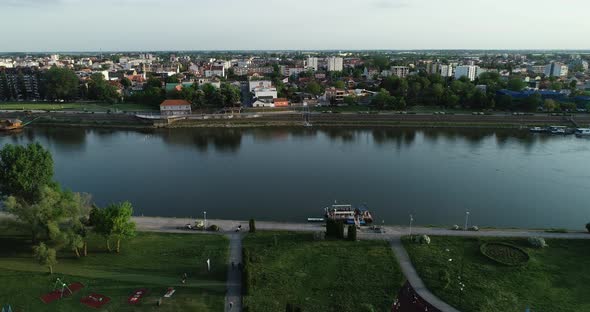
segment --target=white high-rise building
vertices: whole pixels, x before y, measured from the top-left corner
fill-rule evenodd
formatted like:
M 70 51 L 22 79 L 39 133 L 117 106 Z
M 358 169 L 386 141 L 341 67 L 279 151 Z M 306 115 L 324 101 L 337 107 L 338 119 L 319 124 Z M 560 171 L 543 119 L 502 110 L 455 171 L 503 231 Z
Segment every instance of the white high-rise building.
M 398 77 L 403 78 L 405 78 L 409 73 L 409 67 L 405 66 L 392 66 L 391 69 L 391 74 Z
M 463 66 L 458 66 L 455 70 L 455 79 L 459 79 L 464 76 L 468 78 L 470 81 L 474 81 L 476 77 L 478 69 L 478 66 L 470 65 L 465 65 Z
M 343 58 L 339 57 L 329 57 L 327 60 L 328 71 L 342 71 L 343 69 Z
M 450 65 L 440 65 L 439 68 L 438 73 L 443 77 L 452 77 L 453 75 L 453 67 Z
M 309 69 L 313 69 L 311 70 L 317 71 L 318 69 L 318 58 L 316 57 L 308 57 L 307 62 L 306 68 Z
M 552 77 L 560 77 L 567 76 L 568 72 L 568 66 L 562 63 L 556 62 L 552 62 L 552 63 L 546 66 L 544 74 L 547 76 Z

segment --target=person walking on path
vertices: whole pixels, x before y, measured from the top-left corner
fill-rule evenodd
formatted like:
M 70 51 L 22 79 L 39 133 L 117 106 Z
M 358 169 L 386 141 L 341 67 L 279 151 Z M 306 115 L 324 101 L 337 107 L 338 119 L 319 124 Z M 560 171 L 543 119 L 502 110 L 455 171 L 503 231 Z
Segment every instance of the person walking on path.
M 232 310 L 233 306 L 233 302 L 231 301 L 230 300 L 229 305 L 230 310 Z

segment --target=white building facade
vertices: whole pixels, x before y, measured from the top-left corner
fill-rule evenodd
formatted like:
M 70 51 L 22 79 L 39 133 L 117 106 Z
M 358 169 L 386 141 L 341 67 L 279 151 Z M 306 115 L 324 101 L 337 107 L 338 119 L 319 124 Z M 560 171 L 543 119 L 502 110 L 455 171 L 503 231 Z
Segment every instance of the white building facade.
M 343 69 L 343 58 L 339 57 L 329 57 L 327 60 L 327 67 L 328 71 L 342 71 Z

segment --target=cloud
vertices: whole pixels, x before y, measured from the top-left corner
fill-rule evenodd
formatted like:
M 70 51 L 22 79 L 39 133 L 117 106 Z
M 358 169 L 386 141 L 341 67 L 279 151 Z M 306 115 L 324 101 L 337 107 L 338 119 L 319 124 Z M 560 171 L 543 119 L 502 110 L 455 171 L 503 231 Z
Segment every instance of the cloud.
M 373 6 L 380 9 L 403 8 L 408 7 L 409 5 L 406 1 L 400 0 L 377 0 L 373 2 Z

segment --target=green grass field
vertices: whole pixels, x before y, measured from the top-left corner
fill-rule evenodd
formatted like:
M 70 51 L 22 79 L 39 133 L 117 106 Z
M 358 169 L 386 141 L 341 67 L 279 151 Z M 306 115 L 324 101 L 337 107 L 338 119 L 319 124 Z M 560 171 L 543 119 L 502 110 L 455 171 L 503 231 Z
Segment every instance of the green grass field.
M 222 311 L 226 288 L 228 243 L 226 237 L 215 235 L 172 234 L 154 233 L 139 233 L 137 237 L 122 243 L 122 249 L 120 254 L 106 252 L 104 241 L 96 237 L 89 242 L 89 256 L 77 259 L 72 252 L 65 251 L 58 253 L 58 263 L 54 268 L 54 275 L 49 275 L 46 268 L 36 263 L 31 257 L 30 245 L 25 237 L 9 236 L 0 236 L 0 304 L 11 304 L 14 311 L 58 311 L 62 312 L 75 311 L 90 311 L 94 310 L 78 302 L 80 298 L 93 292 L 108 296 L 112 300 L 98 311 Z M 87 286 L 71 297 L 45 304 L 40 300 L 40 296 L 52 290 L 57 276 L 70 283 L 79 282 Z M 138 306 L 132 306 L 127 303 L 127 298 L 135 290 L 140 288 L 149 288 L 149 293 Z M 156 302 L 166 291 L 167 287 L 173 287 L 177 290 L 172 298 L 164 298 L 162 306 L 157 307 Z M 181 284 L 181 275 L 186 272 L 189 277 L 186 284 Z M 206 259 L 211 258 L 212 272 L 207 272 Z
M 275 232 L 260 232 L 255 234 L 247 234 L 243 246 L 250 258 L 245 261 L 249 282 L 248 294 L 243 298 L 248 311 L 262 312 L 267 311 L 284 311 L 287 303 L 296 304 L 305 312 L 320 311 L 389 311 L 402 283 L 402 275 L 392 251 L 385 241 L 314 241 L 312 233 Z M 374 310 L 368 309 L 371 305 Z
M 547 240 L 549 247 L 542 249 L 532 249 L 526 239 L 463 238 L 457 237 L 431 237 L 431 245 L 419 245 L 404 240 L 404 244 L 417 270 L 429 289 L 443 300 L 463 311 L 507 311 L 524 311 L 528 307 L 533 311 L 565 312 L 570 311 L 590 311 L 590 293 L 587 288 L 590 283 L 590 240 Z M 526 265 L 513 267 L 498 264 L 482 255 L 479 249 L 481 244 L 489 241 L 510 243 L 527 251 L 531 258 Z M 462 280 L 465 285 L 464 291 L 460 292 L 460 287 L 457 279 L 461 272 L 463 249 L 464 255 Z M 447 285 L 445 280 L 443 271 L 447 272 L 451 282 Z
M 136 104 L 117 104 L 95 103 L 56 103 L 34 102 L 30 103 L 26 102 L 9 102 L 5 103 L 0 103 L 0 110 L 50 110 L 48 111 L 57 110 L 74 110 L 94 112 L 104 112 L 110 109 L 112 111 L 136 111 L 140 112 L 149 111 L 157 111 L 157 109 L 151 106 Z

